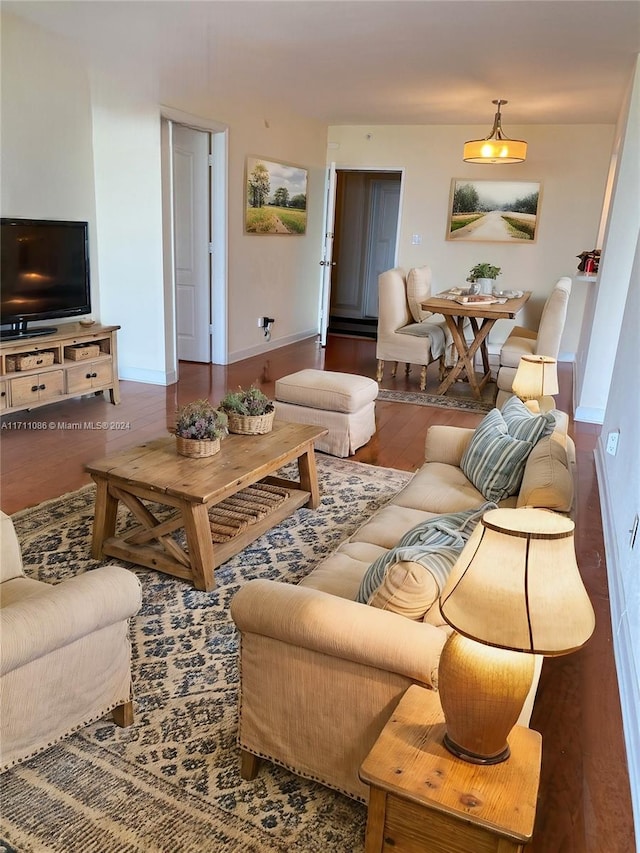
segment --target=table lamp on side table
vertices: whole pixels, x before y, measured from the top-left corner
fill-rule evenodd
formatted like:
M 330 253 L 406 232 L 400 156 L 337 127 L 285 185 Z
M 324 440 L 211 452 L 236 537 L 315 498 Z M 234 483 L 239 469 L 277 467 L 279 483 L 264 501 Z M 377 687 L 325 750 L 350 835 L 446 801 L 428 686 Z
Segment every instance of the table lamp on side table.
M 485 514 L 469 539 L 451 573 L 439 601 L 443 617 L 455 630 L 445 644 L 439 666 L 439 692 L 446 723 L 445 746 L 462 760 L 480 764 L 497 764 L 510 756 L 507 737 L 517 721 L 532 685 L 536 655 L 554 656 L 574 652 L 590 639 L 596 620 L 576 562 L 573 539 L 574 523 L 567 517 L 540 508 L 494 509 Z
M 512 384 L 512 392 L 519 397 L 532 412 L 549 411 L 555 408 L 555 401 L 552 396 L 558 393 L 557 363 L 556 359 L 546 356 L 538 355 L 526 355 L 521 357 Z

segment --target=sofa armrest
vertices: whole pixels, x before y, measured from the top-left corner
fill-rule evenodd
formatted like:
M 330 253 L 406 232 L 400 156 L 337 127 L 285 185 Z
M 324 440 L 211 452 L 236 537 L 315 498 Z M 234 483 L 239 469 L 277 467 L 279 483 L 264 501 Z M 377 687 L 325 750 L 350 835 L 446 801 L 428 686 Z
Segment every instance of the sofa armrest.
M 142 603 L 140 582 L 133 573 L 121 566 L 105 566 L 53 585 L 40 594 L 15 601 L 0 610 L 0 634 L 2 638 L 2 650 L 0 672 L 3 675 L 97 630 L 129 618 L 137 613 Z
M 433 425 L 428 429 L 425 441 L 425 462 L 438 462 L 460 467 L 461 460 L 475 431 L 471 428 L 456 427 L 448 425 Z
M 440 654 L 447 634 L 439 628 L 398 615 L 307 587 L 254 578 L 246 583 L 232 599 L 231 614 L 240 632 L 266 636 L 294 647 L 305 648 L 337 658 L 399 674 L 427 686 L 436 687 Z
M 575 449 L 572 439 L 567 436 L 563 442 L 553 434 L 541 439 L 532 450 L 527 461 L 517 501 L 517 507 L 527 506 L 540 507 L 564 513 L 571 513 L 574 499 L 575 461 Z

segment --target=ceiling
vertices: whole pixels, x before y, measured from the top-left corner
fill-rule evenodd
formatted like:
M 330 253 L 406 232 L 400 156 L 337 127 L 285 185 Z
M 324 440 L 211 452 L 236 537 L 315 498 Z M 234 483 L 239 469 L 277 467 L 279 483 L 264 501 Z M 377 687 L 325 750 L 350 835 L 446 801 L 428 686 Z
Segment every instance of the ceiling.
M 507 135 L 511 124 L 615 123 L 640 46 L 640 4 L 639 0 L 388 0 L 132 0 L 4 1 L 1 8 L 73 40 L 93 61 L 133 80 L 151 80 L 159 102 L 188 112 L 231 99 L 254 105 L 266 119 L 272 111 L 289 111 L 330 124 L 484 124 L 490 130 L 494 98 L 504 98 L 503 123 Z

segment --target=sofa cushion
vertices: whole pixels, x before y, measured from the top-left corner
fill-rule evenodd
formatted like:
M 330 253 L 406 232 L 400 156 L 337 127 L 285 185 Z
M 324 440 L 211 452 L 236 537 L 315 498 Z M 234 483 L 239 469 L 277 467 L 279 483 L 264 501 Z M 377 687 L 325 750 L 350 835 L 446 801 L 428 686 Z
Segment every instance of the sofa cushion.
M 509 435 L 515 438 L 535 444 L 543 437 L 551 434 L 556 426 L 555 416 L 550 412 L 537 414 L 530 411 L 524 403 L 516 396 L 512 396 L 502 405 L 501 414 L 506 424 Z
M 477 428 L 471 441 L 461 460 L 462 471 L 487 500 L 499 501 L 518 492 L 522 479 L 526 462 L 534 443 L 515 438 L 509 434 L 506 422 L 498 409 L 492 409 Z
M 421 302 L 425 301 L 431 297 L 431 270 L 429 266 L 424 266 L 419 268 L 414 268 L 409 271 L 406 281 L 406 288 L 407 300 L 410 312 L 414 320 L 418 323 L 431 316 L 431 312 L 425 311 L 421 306 Z
M 471 533 L 486 511 L 495 507 L 494 503 L 486 503 L 478 507 L 463 512 L 438 515 L 421 522 L 405 534 L 394 548 L 379 556 L 371 565 L 364 575 L 356 600 L 378 608 L 392 611 L 413 619 L 421 619 L 439 596 L 451 570 Z

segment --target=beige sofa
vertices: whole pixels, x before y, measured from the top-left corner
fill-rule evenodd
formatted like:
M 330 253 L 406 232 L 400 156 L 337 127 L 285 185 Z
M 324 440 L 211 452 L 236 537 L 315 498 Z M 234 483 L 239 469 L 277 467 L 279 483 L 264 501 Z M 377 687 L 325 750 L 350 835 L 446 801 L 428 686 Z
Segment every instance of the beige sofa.
M 111 712 L 117 725 L 127 726 L 133 722 L 131 683 L 131 649 L 128 634 L 128 621 L 141 607 L 141 586 L 133 573 L 119 566 L 102 567 L 56 584 L 45 583 L 25 576 L 20 546 L 10 517 L 0 512 L 0 632 L 2 640 L 0 663 L 0 712 L 2 723 L 0 750 L 0 772 L 35 755 L 78 728 Z
M 475 430 L 439 425 L 430 428 L 426 437 L 424 465 L 392 501 L 379 510 L 296 586 L 257 578 L 245 584 L 232 600 L 231 612 L 240 634 L 241 686 L 239 700 L 239 737 L 244 778 L 253 778 L 262 757 L 365 802 L 369 789 L 358 779 L 358 769 L 405 690 L 413 683 L 436 689 L 439 657 L 448 633 L 436 602 L 420 621 L 355 600 L 366 569 L 418 523 L 437 514 L 466 510 L 482 505 L 486 500 L 461 471 L 461 460 Z M 501 506 L 537 506 L 569 513 L 573 499 L 574 447 L 564 428 L 539 441 L 528 457 L 519 493 L 502 501 Z M 531 713 L 537 677 L 519 723 L 527 724 Z

